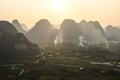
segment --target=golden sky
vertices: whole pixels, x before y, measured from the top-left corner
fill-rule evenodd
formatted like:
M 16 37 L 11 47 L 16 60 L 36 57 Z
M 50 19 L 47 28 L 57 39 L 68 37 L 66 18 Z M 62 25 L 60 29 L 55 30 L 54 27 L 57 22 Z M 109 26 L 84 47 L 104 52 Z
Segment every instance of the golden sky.
M 116 25 L 120 25 L 120 0 L 0 0 L 0 20 L 5 20 L 12 21 L 13 19 L 17 19 L 21 22 L 27 24 L 29 27 L 34 25 L 37 21 L 43 18 L 47 19 L 53 24 L 60 24 L 63 20 L 67 18 L 72 19 L 73 19 L 77 22 L 79 22 L 83 19 L 88 20 L 86 21 L 93 20 L 93 21 L 97 20 L 104 26 L 108 25 L 109 24 Z

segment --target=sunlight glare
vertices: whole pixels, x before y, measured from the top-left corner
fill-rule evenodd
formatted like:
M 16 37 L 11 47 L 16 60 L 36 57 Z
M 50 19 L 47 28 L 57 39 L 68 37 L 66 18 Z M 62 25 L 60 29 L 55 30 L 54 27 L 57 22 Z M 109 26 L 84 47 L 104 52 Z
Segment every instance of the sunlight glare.
M 57 11 L 63 11 L 66 7 L 67 3 L 66 0 L 52 0 L 52 4 L 53 8 Z

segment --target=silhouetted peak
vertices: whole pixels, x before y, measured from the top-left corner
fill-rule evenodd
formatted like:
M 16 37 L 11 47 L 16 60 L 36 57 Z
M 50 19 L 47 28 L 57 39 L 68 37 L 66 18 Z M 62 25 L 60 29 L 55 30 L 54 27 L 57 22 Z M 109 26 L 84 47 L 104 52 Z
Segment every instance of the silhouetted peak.
M 42 27 L 52 27 L 51 23 L 46 19 L 42 19 L 38 21 L 35 25 L 35 26 Z
M 18 31 L 19 32 L 25 34 L 26 33 L 24 29 L 23 29 L 21 25 L 17 19 L 16 19 L 12 21 L 12 23 L 14 26 Z
M 17 19 L 15 19 L 11 22 L 13 23 L 16 22 L 14 23 L 19 23 Z
M 27 35 L 26 35 L 28 39 L 34 43 L 39 44 L 44 43 L 48 43 L 50 39 L 51 31 L 52 33 L 53 28 L 52 24 L 46 19 L 42 19 L 38 21 L 33 28 L 29 31 L 28 31 Z
M 73 20 L 71 19 L 65 19 L 61 25 L 60 30 L 62 35 L 63 43 L 68 43 L 77 44 L 78 42 L 78 38 L 80 33 L 79 32 L 78 24 Z
M 112 28 L 114 26 L 111 25 L 109 25 L 105 28 Z
M 16 19 L 12 21 L 12 25 L 13 24 L 15 28 L 20 28 L 21 26 L 18 20 Z
M 38 31 L 41 30 L 39 31 L 48 30 L 52 29 L 52 24 L 46 19 L 42 19 L 38 21 L 35 25 L 29 32 L 33 31 L 36 30 L 34 31 Z
M 88 24 L 88 26 L 94 27 L 103 32 L 104 32 L 103 28 L 102 27 L 98 21 L 89 21 Z
M 7 33 L 11 34 L 12 35 L 16 35 L 18 32 L 17 31 L 11 23 L 7 21 L 0 21 L 0 29 Z
M 70 24 L 68 23 L 72 24 L 76 23 L 74 20 L 70 19 L 65 19 L 62 24 Z
M 106 31 L 115 31 L 116 33 L 116 31 L 120 32 L 120 29 L 118 27 L 110 25 L 109 24 L 106 28 Z
M 97 22 L 91 21 L 90 21 L 87 23 L 92 25 L 93 23 L 93 25 Z
M 120 43 L 120 36 L 119 38 L 120 30 L 118 27 L 110 25 L 109 24 L 106 28 L 106 34 L 109 41 L 119 41 Z
M 60 28 L 60 30 L 66 33 L 67 32 L 71 32 L 76 30 L 77 32 L 78 26 L 78 25 L 74 20 L 70 19 L 65 19 L 61 25 Z
M 107 33 L 109 31 L 113 31 L 111 32 L 115 31 L 113 32 L 118 31 L 120 30 L 118 27 L 117 27 L 110 25 L 109 24 L 106 28 Z
M 11 28 L 12 24 L 10 22 L 6 21 L 0 21 L 0 27 L 4 27 L 2 26 L 7 25 L 7 27 L 10 26 Z
M 83 20 L 80 21 L 80 24 L 86 24 L 87 22 L 87 21 L 83 19 Z
M 88 23 L 92 24 L 96 24 L 100 25 L 101 24 L 97 21 L 89 21 Z
M 70 19 L 65 19 L 62 23 L 60 28 L 62 29 L 64 27 L 73 27 L 77 26 L 77 24 L 74 20 Z
M 99 24 L 99 22 L 97 21 L 90 21 L 87 23 L 94 24 Z

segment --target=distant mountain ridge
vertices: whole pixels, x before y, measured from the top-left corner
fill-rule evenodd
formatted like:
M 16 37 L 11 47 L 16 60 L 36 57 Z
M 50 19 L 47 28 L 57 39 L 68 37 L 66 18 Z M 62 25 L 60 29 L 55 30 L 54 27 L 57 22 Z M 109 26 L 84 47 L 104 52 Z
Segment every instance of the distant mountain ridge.
M 107 29 L 103 29 L 103 28 L 98 21 L 90 21 L 82 20 L 82 21 L 78 23 L 71 19 L 66 19 L 61 23 L 60 28 L 61 29 L 55 29 L 53 25 L 46 19 L 42 19 L 37 22 L 36 22 L 34 27 L 27 32 L 22 27 L 23 25 L 25 29 L 26 27 L 26 25 L 22 24 L 19 23 L 18 20 L 13 20 L 12 25 L 7 22 L 7 24 L 4 24 L 5 21 L 1 21 L 0 24 L 1 24 L 0 26 L 6 26 L 4 27 L 0 27 L 3 31 L 13 35 L 15 35 L 19 33 L 23 33 L 27 38 L 30 41 L 40 46 L 46 44 L 44 45 L 50 44 L 54 45 L 63 43 L 73 44 L 73 43 L 80 46 L 87 45 L 92 46 L 97 45 L 108 46 L 108 42 L 111 41 L 113 42 L 114 41 L 120 42 L 120 38 L 119 33 L 120 35 L 120 29 L 116 26 L 114 26 L 110 25 L 105 28 Z M 2 33 L 0 33 L 0 36 L 2 36 Z M 11 25 L 11 29 L 10 27 Z
M 98 21 L 89 21 L 83 20 L 79 23 L 78 23 L 71 19 L 66 19 L 61 23 L 60 28 L 60 29 L 56 30 L 58 31 L 54 33 L 55 29 L 51 23 L 46 19 L 40 19 L 42 20 L 38 21 L 32 29 L 28 31 L 26 35 L 28 39 L 34 43 L 38 44 L 38 45 L 42 43 L 43 44 L 48 44 L 51 40 L 51 34 L 55 36 L 52 38 L 52 42 L 56 43 L 54 44 L 63 43 L 74 43 L 78 45 L 82 44 L 80 43 L 87 45 L 99 45 L 108 46 L 108 37 L 107 33 L 103 28 Z
M 26 32 L 22 27 L 22 26 L 17 19 L 16 19 L 12 21 L 12 23 L 14 26 L 18 31 L 20 33 L 26 34 Z

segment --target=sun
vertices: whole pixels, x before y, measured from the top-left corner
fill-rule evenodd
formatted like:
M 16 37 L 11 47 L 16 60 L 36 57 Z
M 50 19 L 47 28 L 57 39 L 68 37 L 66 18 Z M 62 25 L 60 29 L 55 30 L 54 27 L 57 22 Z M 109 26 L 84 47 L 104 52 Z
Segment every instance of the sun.
M 57 11 L 61 11 L 65 10 L 67 4 L 66 0 L 52 0 L 52 5 L 53 9 L 55 9 Z

